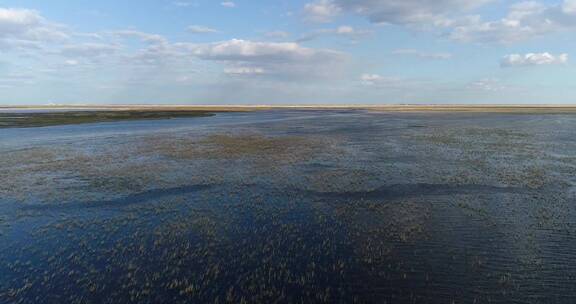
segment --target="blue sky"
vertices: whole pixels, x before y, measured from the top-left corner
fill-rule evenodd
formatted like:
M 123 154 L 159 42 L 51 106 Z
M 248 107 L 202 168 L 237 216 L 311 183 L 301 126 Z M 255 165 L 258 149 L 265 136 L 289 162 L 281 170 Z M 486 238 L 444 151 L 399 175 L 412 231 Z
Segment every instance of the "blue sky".
M 571 56 L 576 53 L 576 0 L 504 1 L 500 0 L 382 0 L 228 1 L 184 0 L 97 1 L 77 0 L 26 1 L 0 0 L 0 104 L 367 104 L 410 103 L 416 104 L 515 103 L 576 103 L 576 72 Z

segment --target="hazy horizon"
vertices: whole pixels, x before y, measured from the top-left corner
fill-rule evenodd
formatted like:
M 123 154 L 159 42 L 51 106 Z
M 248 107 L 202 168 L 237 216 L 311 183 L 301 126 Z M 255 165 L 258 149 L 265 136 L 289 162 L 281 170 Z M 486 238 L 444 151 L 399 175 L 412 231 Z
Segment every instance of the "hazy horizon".
M 572 38 L 576 30 L 576 0 L 539 0 L 535 1 L 455 0 L 430 1 L 420 0 L 327 0 L 259 1 L 147 0 L 137 2 L 98 1 L 26 1 L 0 0 L 0 105 L 141 104 L 211 105 L 292 105 L 449 104 L 575 104 L 576 87 L 571 81 L 576 75 L 571 56 L 576 47 Z

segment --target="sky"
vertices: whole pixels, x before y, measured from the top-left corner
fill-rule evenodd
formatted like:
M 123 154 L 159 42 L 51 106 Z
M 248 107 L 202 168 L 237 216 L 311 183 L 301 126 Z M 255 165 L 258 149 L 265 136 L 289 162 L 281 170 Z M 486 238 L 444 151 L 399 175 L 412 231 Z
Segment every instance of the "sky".
M 505 1 L 501 0 L 252 0 L 217 1 L 199 0 L 73 0 L 0 0 L 0 105 L 42 104 L 407 104 L 555 104 L 576 103 L 576 67 L 572 61 L 572 55 L 576 56 L 576 0 Z

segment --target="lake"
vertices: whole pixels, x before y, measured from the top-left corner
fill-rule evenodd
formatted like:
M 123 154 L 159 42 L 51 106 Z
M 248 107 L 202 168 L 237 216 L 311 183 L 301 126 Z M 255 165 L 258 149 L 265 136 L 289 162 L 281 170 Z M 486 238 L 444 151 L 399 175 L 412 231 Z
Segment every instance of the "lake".
M 493 113 L 399 113 L 358 110 L 310 110 L 271 110 L 236 113 L 218 113 L 210 117 L 126 121 L 33 128 L 0 128 L 0 303 L 269 303 L 274 302 L 337 303 L 575 303 L 576 295 L 576 115 Z

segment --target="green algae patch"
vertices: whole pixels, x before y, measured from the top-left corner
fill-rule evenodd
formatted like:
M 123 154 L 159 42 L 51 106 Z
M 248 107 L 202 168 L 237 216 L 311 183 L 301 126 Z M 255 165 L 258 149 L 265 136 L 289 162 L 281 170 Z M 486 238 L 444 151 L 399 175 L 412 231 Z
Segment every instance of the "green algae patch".
M 126 111 L 78 111 L 56 112 L 44 112 L 40 113 L 36 112 L 20 113 L 0 113 L 0 128 L 24 128 L 65 125 L 121 121 L 138 120 L 151 120 L 166 119 L 185 118 L 206 117 L 213 116 L 214 112 L 202 111 L 160 111 L 138 110 L 128 110 Z

